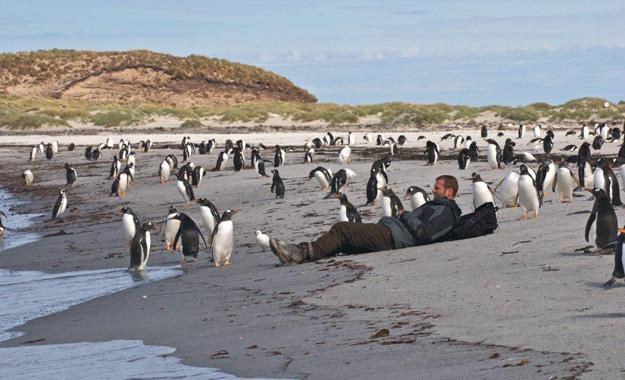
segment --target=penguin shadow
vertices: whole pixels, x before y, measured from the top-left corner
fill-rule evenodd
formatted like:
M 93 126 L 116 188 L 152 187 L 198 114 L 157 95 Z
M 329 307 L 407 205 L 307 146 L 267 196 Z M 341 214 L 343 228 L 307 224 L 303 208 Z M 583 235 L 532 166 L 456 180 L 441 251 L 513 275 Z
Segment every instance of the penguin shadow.
M 130 271 L 128 272 L 133 282 L 140 282 L 144 281 L 149 280 L 149 276 L 148 275 L 145 271 L 139 270 L 137 271 Z
M 621 318 L 625 318 L 625 313 L 598 313 L 596 314 L 581 314 L 577 315 L 578 318 L 593 319 L 608 319 Z
M 603 290 L 607 291 L 618 288 L 625 288 L 625 282 L 623 281 L 616 280 L 616 282 L 615 282 L 610 285 L 606 287 L 606 282 L 588 281 L 584 282 L 584 285 L 591 288 Z M 623 313 L 623 316 L 625 316 L 625 313 Z

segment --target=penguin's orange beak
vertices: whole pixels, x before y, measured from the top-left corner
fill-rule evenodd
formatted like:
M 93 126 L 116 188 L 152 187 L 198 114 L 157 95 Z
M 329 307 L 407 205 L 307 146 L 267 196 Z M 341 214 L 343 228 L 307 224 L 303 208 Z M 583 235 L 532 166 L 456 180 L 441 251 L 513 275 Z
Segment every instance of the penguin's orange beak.
M 406 192 L 403 198 L 405 200 L 409 200 L 411 198 L 411 194 L 408 192 Z

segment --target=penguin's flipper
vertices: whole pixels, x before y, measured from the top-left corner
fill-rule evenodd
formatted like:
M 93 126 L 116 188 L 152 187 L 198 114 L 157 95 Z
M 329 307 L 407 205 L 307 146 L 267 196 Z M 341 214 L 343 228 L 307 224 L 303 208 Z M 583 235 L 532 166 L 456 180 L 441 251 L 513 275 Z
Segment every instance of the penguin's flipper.
M 174 250 L 175 250 L 177 246 L 178 240 L 180 238 L 182 231 L 182 230 L 180 227 L 177 232 L 172 246 Z M 182 226 L 182 223 L 181 224 Z
M 593 209 L 589 218 L 586 225 L 585 232 L 585 239 L 588 243 L 589 241 L 589 233 L 593 223 L 595 221 L 597 212 L 595 207 L 593 207 Z
M 556 190 L 557 178 L 557 173 L 554 177 L 552 187 L 552 191 L 554 194 Z

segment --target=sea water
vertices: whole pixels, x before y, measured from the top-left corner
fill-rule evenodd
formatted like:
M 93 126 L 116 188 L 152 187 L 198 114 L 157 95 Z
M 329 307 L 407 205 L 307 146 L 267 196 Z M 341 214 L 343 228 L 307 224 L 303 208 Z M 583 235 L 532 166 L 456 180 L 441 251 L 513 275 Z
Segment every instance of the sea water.
M 2 216 L 2 222 L 5 228 L 4 234 L 4 238 L 0 238 L 0 252 L 5 250 L 36 241 L 41 237 L 38 233 L 27 233 L 21 230 L 33 224 L 36 219 L 43 217 L 43 214 L 19 214 L 11 211 L 11 207 L 23 203 L 0 186 L 0 210 L 6 214 L 6 218 Z

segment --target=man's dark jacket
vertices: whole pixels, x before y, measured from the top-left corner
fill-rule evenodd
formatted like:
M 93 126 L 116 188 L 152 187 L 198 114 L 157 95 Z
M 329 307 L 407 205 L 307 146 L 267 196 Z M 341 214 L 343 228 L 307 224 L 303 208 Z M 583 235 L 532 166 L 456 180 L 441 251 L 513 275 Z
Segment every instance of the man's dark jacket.
M 445 238 L 459 219 L 461 214 L 461 210 L 454 201 L 446 198 L 442 198 L 433 200 L 410 212 L 405 212 L 398 218 L 388 217 L 384 217 L 380 219 L 379 223 L 387 227 L 391 232 L 395 247 L 397 249 L 418 245 L 428 244 Z

